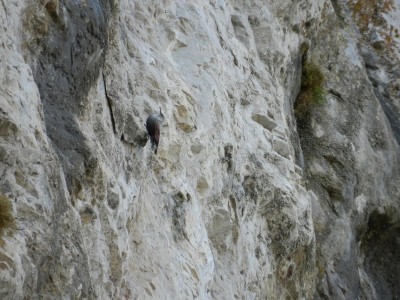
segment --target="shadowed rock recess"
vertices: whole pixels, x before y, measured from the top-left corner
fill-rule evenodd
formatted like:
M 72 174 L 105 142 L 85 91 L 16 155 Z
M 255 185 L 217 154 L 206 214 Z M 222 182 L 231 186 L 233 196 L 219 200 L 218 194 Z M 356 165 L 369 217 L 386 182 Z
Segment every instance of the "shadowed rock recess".
M 155 0 L 97 0 L 77 1 L 55 0 L 2 0 L 0 5 L 0 194 L 7 210 L 0 215 L 0 249 L 0 299 L 400 299 L 400 147 L 400 0 L 371 1 L 353 0 L 246 1 L 232 0 L 183 1 Z M 149 113 L 159 112 L 160 107 L 165 116 L 157 156 L 151 150 L 144 124 Z

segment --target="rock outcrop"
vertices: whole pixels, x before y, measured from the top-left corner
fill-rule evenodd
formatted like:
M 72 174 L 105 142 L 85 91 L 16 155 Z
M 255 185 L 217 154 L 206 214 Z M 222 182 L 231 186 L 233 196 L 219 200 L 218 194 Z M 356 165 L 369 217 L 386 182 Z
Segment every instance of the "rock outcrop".
M 194 1 L 95 0 L 81 1 L 39 0 L 2 0 L 0 7 L 0 193 L 15 219 L 15 225 L 0 229 L 0 299 L 387 299 L 400 297 L 400 241 L 400 164 L 399 1 L 308 0 L 252 1 L 224 0 Z M 151 151 L 144 124 L 148 115 L 158 111 L 160 106 L 165 117 L 157 156 Z

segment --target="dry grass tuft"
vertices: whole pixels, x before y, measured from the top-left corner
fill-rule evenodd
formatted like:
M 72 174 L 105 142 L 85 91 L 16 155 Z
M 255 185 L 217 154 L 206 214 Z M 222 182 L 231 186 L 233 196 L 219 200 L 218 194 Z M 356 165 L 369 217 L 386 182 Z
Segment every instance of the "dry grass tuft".
M 0 194 L 0 238 L 4 237 L 4 234 L 8 233 L 8 234 L 12 235 L 16 227 L 15 220 L 12 213 L 12 205 L 10 199 L 5 196 Z

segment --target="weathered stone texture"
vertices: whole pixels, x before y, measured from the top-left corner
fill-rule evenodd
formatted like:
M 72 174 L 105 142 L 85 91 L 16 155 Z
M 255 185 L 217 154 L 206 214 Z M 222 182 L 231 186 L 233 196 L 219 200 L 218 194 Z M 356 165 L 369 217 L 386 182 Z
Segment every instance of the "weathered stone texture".
M 208 1 L 110 0 L 67 1 L 57 0 L 2 0 L 0 8 L 0 194 L 10 199 L 17 228 L 0 242 L 0 299 L 376 299 L 400 297 L 399 278 L 400 177 L 398 67 L 398 26 L 399 0 L 393 1 L 387 6 L 361 1 L 290 0 L 274 1 L 212 0 Z M 312 61 L 323 75 L 325 102 L 312 106 L 300 117 L 294 110 L 301 88 L 303 66 Z M 160 109 L 165 115 L 158 155 L 151 152 L 144 125 L 147 115 Z M 373 20 L 366 33 L 364 13 L 371 9 L 371 4 L 386 22 Z M 384 38 L 372 37 L 373 26 Z

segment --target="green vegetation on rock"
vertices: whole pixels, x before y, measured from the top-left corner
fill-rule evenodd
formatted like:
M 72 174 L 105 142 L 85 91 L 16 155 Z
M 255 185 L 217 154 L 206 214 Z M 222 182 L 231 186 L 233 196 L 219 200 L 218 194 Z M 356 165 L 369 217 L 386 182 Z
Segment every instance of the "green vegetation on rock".
M 3 195 L 0 195 L 0 238 L 2 238 L 7 231 L 12 234 L 12 233 L 15 228 L 15 222 L 14 218 L 12 214 L 12 205 L 10 201 L 10 199 Z
M 311 108 L 315 106 L 323 103 L 325 99 L 324 84 L 325 79 L 323 74 L 319 67 L 313 62 L 308 62 L 303 64 L 302 71 L 301 87 L 300 92 L 295 104 L 295 115 L 298 117 L 303 117 L 309 112 Z

